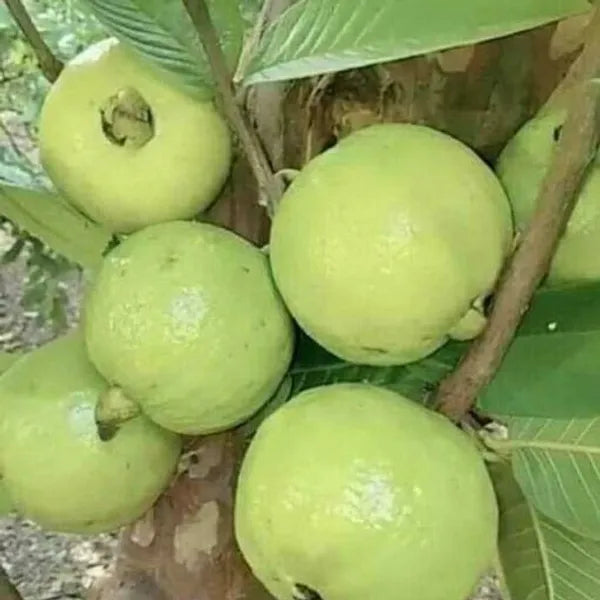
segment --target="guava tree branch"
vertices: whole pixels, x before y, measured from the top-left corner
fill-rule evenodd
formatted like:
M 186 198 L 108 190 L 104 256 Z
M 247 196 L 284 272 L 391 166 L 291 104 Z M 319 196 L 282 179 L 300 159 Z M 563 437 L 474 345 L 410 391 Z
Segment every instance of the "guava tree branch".
M 281 183 L 274 175 L 265 151 L 244 110 L 236 101 L 236 96 L 231 74 L 221 47 L 205 1 L 201 0 L 182 0 L 197 30 L 208 59 L 218 91 L 221 97 L 223 108 L 229 121 L 239 138 L 258 184 L 261 201 L 267 208 L 270 215 L 274 213 L 275 208 L 283 192 L 283 187 Z
M 55 82 L 63 67 L 63 63 L 55 57 L 50 49 L 44 41 L 34 24 L 23 4 L 20 0 L 4 0 L 14 20 L 33 49 L 38 61 L 41 70 L 48 81 Z
M 600 7 L 596 9 L 588 30 L 588 38 L 579 61 L 580 77 L 569 104 L 568 113 L 552 163 L 547 173 L 538 198 L 537 210 L 507 268 L 498 288 L 492 312 L 485 331 L 471 346 L 456 370 L 442 382 L 437 392 L 436 403 L 442 412 L 457 421 L 471 408 L 480 392 L 491 380 L 499 367 L 535 290 L 545 276 L 561 236 L 576 204 L 578 193 L 588 167 L 595 155 L 600 135 L 600 86 L 592 81 L 600 76 Z
M 2 566 L 0 564 L 0 600 L 23 600 L 22 597 L 14 586 L 11 582 L 8 576 Z

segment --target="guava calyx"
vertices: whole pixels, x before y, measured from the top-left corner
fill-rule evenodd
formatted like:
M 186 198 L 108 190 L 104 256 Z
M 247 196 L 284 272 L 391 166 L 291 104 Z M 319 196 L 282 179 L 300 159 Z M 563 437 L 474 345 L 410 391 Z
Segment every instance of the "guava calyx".
M 102 130 L 109 141 L 116 145 L 125 147 L 140 148 L 150 141 L 154 136 L 154 118 L 151 108 L 140 93 L 132 87 L 126 87 L 109 97 L 100 109 Z
M 140 408 L 138 404 L 126 396 L 122 390 L 117 387 L 111 387 L 101 394 L 95 409 L 95 419 L 99 436 L 102 441 L 108 441 L 114 437 L 122 424 L 136 417 L 141 414 Z

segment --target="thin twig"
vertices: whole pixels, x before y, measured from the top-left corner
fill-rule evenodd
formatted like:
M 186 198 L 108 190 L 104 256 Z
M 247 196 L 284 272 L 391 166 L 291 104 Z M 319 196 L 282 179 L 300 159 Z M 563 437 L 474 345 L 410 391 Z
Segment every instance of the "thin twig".
M 196 28 L 210 64 L 217 88 L 220 93 L 225 113 L 239 138 L 258 184 L 261 203 L 267 207 L 268 213 L 272 215 L 283 192 L 281 181 L 275 178 L 270 163 L 257 135 L 251 125 L 246 113 L 236 102 L 234 89 L 231 76 L 212 21 L 204 0 L 182 0 Z
M 55 57 L 50 49 L 44 41 L 30 17 L 21 0 L 4 0 L 14 20 L 33 49 L 38 61 L 41 70 L 48 81 L 55 82 L 63 67 L 63 63 Z
M 21 595 L 15 587 L 11 582 L 4 568 L 0 564 L 0 600 L 23 600 Z
M 585 177 L 586 171 L 596 152 L 600 129 L 600 87 L 590 82 L 600 75 L 600 8 L 597 8 L 588 30 L 588 40 L 583 50 L 580 66 L 584 64 L 578 86 L 571 99 L 568 113 L 554 157 L 538 197 L 538 208 L 502 278 L 486 330 L 472 345 L 459 366 L 439 387 L 436 397 L 436 405 L 451 418 L 458 420 L 471 408 L 477 396 L 495 374 L 537 287 L 545 276 L 561 236 L 576 203 L 581 184 Z

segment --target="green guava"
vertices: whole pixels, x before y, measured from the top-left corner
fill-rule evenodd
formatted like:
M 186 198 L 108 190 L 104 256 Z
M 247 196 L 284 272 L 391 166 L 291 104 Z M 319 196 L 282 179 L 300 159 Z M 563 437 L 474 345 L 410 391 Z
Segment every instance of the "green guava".
M 467 146 L 443 133 L 421 126 L 406 124 L 380 124 L 361 129 L 311 161 L 296 178 L 284 196 L 274 218 L 270 243 L 270 255 L 275 281 L 289 309 L 302 328 L 329 351 L 349 361 L 377 365 L 401 364 L 422 358 L 443 344 L 449 337 L 464 339 L 476 336 L 486 322 L 481 310 L 482 299 L 492 290 L 513 237 L 509 203 L 495 175 Z
M 262 406 L 276 389 L 289 366 L 293 345 L 292 322 L 273 284 L 267 258 L 260 250 L 234 233 L 210 224 L 187 222 L 172 222 L 152 226 L 135 233 L 108 254 L 86 299 L 84 311 L 86 342 L 89 356 L 99 371 L 114 385 L 119 387 L 129 399 L 137 401 L 147 416 L 167 429 L 188 434 L 203 434 L 228 428 L 246 419 Z
M 180 437 L 162 429 L 141 415 L 122 425 L 111 440 L 101 441 L 94 418 L 95 404 L 108 387 L 87 359 L 82 335 L 75 331 L 36 350 L 21 359 L 0 378 L 0 431 L 2 438 L 0 453 L 0 471 L 2 479 L 18 512 L 50 530 L 80 533 L 94 533 L 114 530 L 142 516 L 167 486 L 175 471 L 181 448 Z
M 505 188 L 513 208 L 517 229 L 523 231 L 532 219 L 545 174 L 550 166 L 566 115 L 566 110 L 556 110 L 544 114 L 527 122 L 508 143 L 499 157 L 496 168 L 497 173 Z M 560 242 L 550 268 L 547 280 L 549 284 L 563 284 L 600 279 L 600 164 L 596 159 L 585 179 L 575 208 Z
M 130 232 L 152 223 L 191 217 L 208 206 L 215 198 L 228 174 L 231 157 L 231 144 L 228 126 L 211 102 L 197 101 L 171 86 L 160 73 L 133 54 L 131 50 L 112 37 L 91 46 L 66 65 L 45 99 L 39 125 L 40 156 L 44 167 L 54 184 L 77 207 L 99 223 L 116 232 Z
M 465 600 L 495 556 L 498 514 L 493 488 L 483 462 L 473 442 L 443 417 L 388 390 L 364 384 L 337 384 L 304 391 L 263 421 L 250 445 L 240 470 L 235 505 L 235 532 L 240 549 L 255 574 L 278 600 Z

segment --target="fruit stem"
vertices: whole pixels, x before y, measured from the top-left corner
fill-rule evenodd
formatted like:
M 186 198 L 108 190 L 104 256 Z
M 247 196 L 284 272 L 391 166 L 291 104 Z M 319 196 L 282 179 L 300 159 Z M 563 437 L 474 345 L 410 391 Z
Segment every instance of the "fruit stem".
M 152 112 L 150 107 L 138 91 L 131 87 L 127 87 L 120 90 L 108 99 L 100 110 L 102 130 L 109 141 L 118 146 L 131 147 L 137 149 L 142 147 L 154 137 L 154 121 Z
M 95 419 L 99 436 L 102 441 L 108 441 L 114 437 L 122 424 L 138 416 L 141 412 L 137 403 L 128 398 L 122 390 L 118 387 L 111 387 L 101 394 L 95 408 Z

